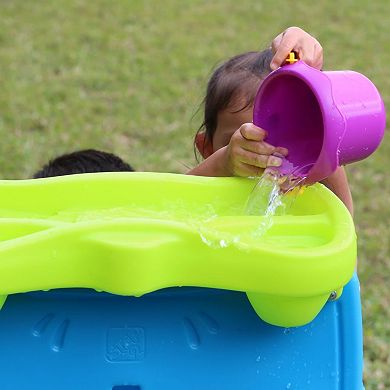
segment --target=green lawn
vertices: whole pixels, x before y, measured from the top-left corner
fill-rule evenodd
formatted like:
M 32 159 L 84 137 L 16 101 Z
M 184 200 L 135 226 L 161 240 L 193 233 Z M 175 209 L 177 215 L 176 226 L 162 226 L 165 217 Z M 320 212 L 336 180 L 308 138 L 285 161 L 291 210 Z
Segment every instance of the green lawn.
M 390 22 L 390 2 L 386 0 L 365 1 L 361 0 L 319 1 L 241 0 L 189 1 L 171 0 L 159 1 L 77 1 L 57 2 L 46 0 L 36 1 L 2 0 L 0 7 L 0 177 L 5 178 L 26 178 L 50 158 L 60 153 L 88 147 L 116 152 L 140 170 L 183 172 L 195 163 L 192 150 L 192 138 L 201 118 L 197 110 L 202 99 L 209 73 L 216 63 L 240 52 L 265 48 L 274 36 L 289 25 L 298 25 L 315 35 L 324 46 L 326 69 L 355 69 L 373 80 L 380 90 L 386 103 L 390 106 Z M 359 271 L 362 289 L 365 341 L 365 382 L 367 390 L 390 389 L 390 295 L 389 216 L 388 198 L 390 193 L 389 165 L 390 142 L 387 138 L 373 157 L 348 168 L 355 202 L 356 220 L 359 242 Z

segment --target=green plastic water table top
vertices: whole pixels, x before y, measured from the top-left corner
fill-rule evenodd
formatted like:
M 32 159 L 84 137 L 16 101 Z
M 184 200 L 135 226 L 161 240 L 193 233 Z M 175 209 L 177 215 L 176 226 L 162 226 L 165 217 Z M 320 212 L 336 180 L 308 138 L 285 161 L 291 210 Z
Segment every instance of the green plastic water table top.
M 353 274 L 356 261 L 356 237 L 352 218 L 340 200 L 320 183 L 310 187 L 297 197 L 286 214 L 273 217 L 271 226 L 260 237 L 253 234 L 260 225 L 264 216 L 245 216 L 245 204 L 254 186 L 254 180 L 238 178 L 216 178 L 156 173 L 102 173 L 66 176 L 46 179 L 0 181 L 0 308 L 9 294 L 38 290 L 83 287 L 116 294 L 139 296 L 162 288 L 180 286 L 197 286 L 245 291 L 254 309 L 263 320 L 279 326 L 299 326 L 311 321 L 321 309 L 333 291 L 340 293 Z

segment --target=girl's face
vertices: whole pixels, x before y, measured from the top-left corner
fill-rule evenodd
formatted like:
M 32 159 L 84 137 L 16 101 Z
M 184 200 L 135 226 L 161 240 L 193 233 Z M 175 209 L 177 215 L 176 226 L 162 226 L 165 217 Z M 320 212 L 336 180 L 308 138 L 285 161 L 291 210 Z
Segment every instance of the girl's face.
M 203 157 L 203 158 L 207 158 L 216 151 L 229 144 L 232 136 L 244 123 L 251 123 L 253 115 L 253 104 L 242 110 L 246 100 L 241 99 L 237 99 L 237 101 L 229 106 L 229 107 L 217 113 L 217 125 L 213 137 L 212 142 L 209 142 L 206 138 L 205 132 L 201 132 L 196 135 L 195 142 L 197 148 Z
M 214 134 L 212 143 L 213 153 L 219 149 L 229 144 L 231 138 L 235 131 L 236 131 L 245 123 L 251 123 L 253 115 L 253 107 L 252 105 L 242 111 L 236 111 L 240 109 L 240 106 L 235 105 L 224 110 L 218 113 L 217 123 L 217 127 Z

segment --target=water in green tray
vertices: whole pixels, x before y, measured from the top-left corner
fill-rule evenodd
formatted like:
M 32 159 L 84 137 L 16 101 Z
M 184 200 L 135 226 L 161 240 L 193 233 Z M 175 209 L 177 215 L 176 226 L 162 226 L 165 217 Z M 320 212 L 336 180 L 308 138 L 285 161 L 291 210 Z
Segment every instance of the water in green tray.
M 169 220 L 184 224 L 197 232 L 204 243 L 212 248 L 222 248 L 239 243 L 252 243 L 266 240 L 264 236 L 269 230 L 273 224 L 275 216 L 281 216 L 286 214 L 294 202 L 299 191 L 293 190 L 299 187 L 300 182 L 291 180 L 287 177 L 281 177 L 276 170 L 267 169 L 262 176 L 253 178 L 253 188 L 246 202 L 238 206 L 227 206 L 223 210 L 218 210 L 211 204 L 195 204 L 190 206 L 185 202 L 170 200 L 162 207 L 153 208 L 153 204 L 143 208 L 138 204 L 128 204 L 122 207 L 85 210 L 76 208 L 59 211 L 47 218 L 66 223 L 110 220 L 115 219 L 140 219 Z M 248 216 L 244 221 L 246 225 L 240 226 L 236 216 Z

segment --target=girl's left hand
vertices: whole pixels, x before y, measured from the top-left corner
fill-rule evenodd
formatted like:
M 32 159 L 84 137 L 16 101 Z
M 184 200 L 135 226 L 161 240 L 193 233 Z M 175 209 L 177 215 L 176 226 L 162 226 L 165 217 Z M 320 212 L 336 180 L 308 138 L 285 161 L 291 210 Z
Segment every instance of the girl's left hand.
M 321 71 L 323 64 L 323 50 L 321 44 L 312 36 L 300 28 L 298 27 L 290 27 L 276 37 L 272 42 L 272 49 L 274 56 L 270 65 L 271 69 L 274 70 L 283 65 L 290 52 L 295 51 L 298 55 L 299 59 L 303 60 L 307 64 Z

